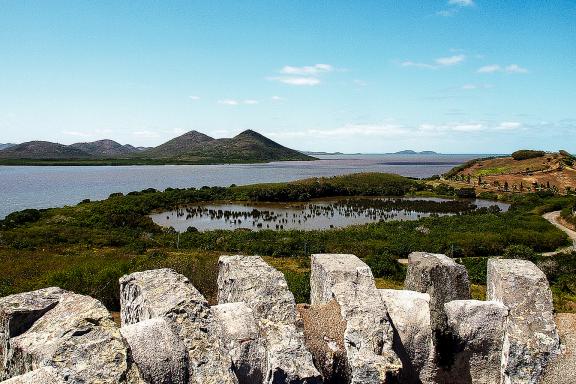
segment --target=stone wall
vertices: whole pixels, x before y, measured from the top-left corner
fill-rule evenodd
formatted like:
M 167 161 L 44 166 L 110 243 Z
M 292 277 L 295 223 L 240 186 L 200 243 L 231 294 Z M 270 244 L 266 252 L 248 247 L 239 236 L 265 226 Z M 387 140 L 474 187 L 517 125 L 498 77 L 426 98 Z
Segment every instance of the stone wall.
M 311 257 L 311 305 L 297 305 L 283 275 L 256 256 L 222 256 L 219 261 L 218 304 L 212 307 L 187 278 L 167 268 L 134 273 L 120 278 L 122 327 L 116 326 L 106 308 L 96 300 L 54 287 L 0 298 L 0 382 L 9 384 L 23 383 L 224 384 L 321 384 L 342 383 L 365 384 L 397 383 L 496 384 L 538 384 L 545 372 L 553 366 L 561 348 L 554 320 L 551 293 L 544 274 L 528 261 L 491 259 L 488 264 L 487 301 L 471 300 L 468 278 L 465 268 L 444 255 L 414 252 L 410 257 L 404 290 L 377 289 L 370 268 L 354 255 L 318 254 Z

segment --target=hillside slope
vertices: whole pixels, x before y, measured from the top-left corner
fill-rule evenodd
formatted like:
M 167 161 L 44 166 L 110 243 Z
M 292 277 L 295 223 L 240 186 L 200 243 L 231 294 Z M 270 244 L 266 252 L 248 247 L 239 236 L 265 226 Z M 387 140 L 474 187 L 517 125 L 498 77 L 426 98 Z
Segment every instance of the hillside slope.
M 169 158 L 181 161 L 189 161 L 205 163 L 222 162 L 254 162 L 300 160 L 310 160 L 314 158 L 283 146 L 252 130 L 247 130 L 232 138 L 215 139 L 195 131 L 190 132 L 152 149 L 144 151 L 138 156 L 150 158 Z
M 76 148 L 85 152 L 92 156 L 106 158 L 123 157 L 140 152 L 138 149 L 130 145 L 124 145 L 112 140 L 105 139 L 92 142 L 84 142 L 71 144 L 69 147 Z
M 194 130 L 170 140 L 167 142 L 156 147 L 145 150 L 140 153 L 140 157 L 155 158 L 178 158 L 186 155 L 197 149 L 204 144 L 214 141 L 215 139 L 209 136 Z
M 549 189 L 562 194 L 576 190 L 576 158 L 563 150 L 558 153 L 545 153 L 541 156 L 525 159 L 517 160 L 512 157 L 503 157 L 474 160 L 447 173 L 444 177 L 449 180 L 470 185 L 480 190 L 508 192 L 531 192 Z
M 7 148 L 0 151 L 0 159 L 83 159 L 91 158 L 91 155 L 80 149 L 61 144 L 44 141 L 30 141 Z

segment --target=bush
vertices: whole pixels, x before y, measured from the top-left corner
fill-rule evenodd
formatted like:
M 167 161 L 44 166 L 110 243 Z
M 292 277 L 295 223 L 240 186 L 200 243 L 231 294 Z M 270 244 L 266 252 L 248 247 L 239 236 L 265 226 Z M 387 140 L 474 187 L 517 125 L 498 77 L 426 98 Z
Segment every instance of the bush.
M 515 160 L 523 160 L 541 157 L 545 155 L 545 151 L 525 150 L 520 150 L 513 153 L 512 154 L 512 158 Z
M 371 269 L 375 277 L 384 277 L 399 281 L 404 279 L 406 271 L 404 266 L 397 262 L 397 258 L 390 254 L 386 252 L 376 256 L 371 256 L 365 259 L 365 261 Z
M 506 248 L 504 252 L 504 258 L 511 259 L 522 259 L 532 261 L 536 261 L 538 255 L 530 247 L 520 244 L 511 245 Z

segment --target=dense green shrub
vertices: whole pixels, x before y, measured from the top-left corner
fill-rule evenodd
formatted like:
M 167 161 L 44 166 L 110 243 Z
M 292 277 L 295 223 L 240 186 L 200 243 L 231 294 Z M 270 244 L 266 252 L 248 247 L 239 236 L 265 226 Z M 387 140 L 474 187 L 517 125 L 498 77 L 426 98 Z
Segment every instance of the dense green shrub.
M 504 251 L 503 257 L 510 259 L 521 259 L 531 261 L 536 261 L 537 255 L 535 251 L 531 248 L 525 245 L 519 244 L 515 244 L 507 247 Z
M 545 151 L 529 150 L 520 150 L 515 152 L 511 155 L 514 160 L 523 160 L 541 157 L 545 155 Z

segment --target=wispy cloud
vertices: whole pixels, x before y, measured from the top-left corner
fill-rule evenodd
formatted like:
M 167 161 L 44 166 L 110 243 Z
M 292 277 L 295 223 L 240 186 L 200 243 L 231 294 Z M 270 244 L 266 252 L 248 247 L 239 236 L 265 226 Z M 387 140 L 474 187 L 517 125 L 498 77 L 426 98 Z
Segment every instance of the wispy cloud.
M 444 17 L 451 17 L 457 15 L 462 8 L 468 8 L 476 6 L 474 0 L 448 0 L 447 4 L 448 8 L 436 12 L 436 15 Z
M 281 69 L 280 73 L 288 75 L 296 75 L 315 76 L 324 73 L 331 72 L 335 69 L 332 65 L 328 64 L 316 64 L 312 66 L 303 66 L 299 67 L 293 66 L 285 66 Z
M 303 86 L 315 86 L 320 84 L 321 80 L 315 77 L 271 77 L 270 80 L 278 81 L 279 82 L 290 85 Z
M 451 5 L 463 7 L 468 7 L 473 6 L 475 5 L 474 0 L 448 0 L 448 4 Z
M 259 100 L 249 99 L 244 100 L 228 99 L 221 99 L 223 100 L 218 100 L 217 104 L 232 106 L 236 106 L 244 104 L 247 105 L 254 105 L 259 104 Z
M 200 97 L 195 95 L 190 95 L 192 96 L 187 97 L 191 100 L 195 101 L 200 100 Z
M 426 63 L 410 61 L 404 61 L 399 64 L 403 67 L 411 67 L 425 69 L 437 69 L 454 66 L 460 64 L 466 60 L 466 56 L 462 54 L 458 54 L 460 55 L 455 55 L 446 57 L 442 57 L 435 59 L 433 63 Z
M 461 86 L 462 91 L 463 90 L 470 90 L 487 89 L 492 88 L 494 87 L 490 84 L 465 84 Z
M 487 132 L 506 134 L 507 131 L 513 131 L 524 127 L 521 123 L 510 121 L 501 122 L 485 121 L 471 121 L 467 122 L 455 121 L 456 122 L 439 123 L 423 123 L 415 125 L 407 125 L 391 122 L 387 122 L 376 124 L 347 124 L 340 127 L 329 129 L 312 129 L 297 131 L 267 132 L 266 135 L 277 139 L 286 139 L 309 138 L 321 139 L 328 138 L 356 138 L 361 137 L 405 139 L 416 137 L 435 137 L 459 134 L 483 134 Z
M 315 86 L 321 84 L 320 77 L 337 70 L 333 65 L 327 64 L 313 64 L 315 65 L 303 66 L 293 66 L 287 65 L 280 69 L 279 72 L 282 76 L 269 77 L 268 80 L 276 81 L 285 84 L 297 86 Z
M 271 100 L 275 102 L 277 102 L 285 100 L 285 98 L 280 96 L 275 95 L 271 97 Z
M 481 67 L 476 71 L 479 73 L 483 73 L 488 74 L 497 73 L 520 74 L 524 74 L 529 73 L 528 69 L 527 69 L 516 64 L 512 64 L 503 66 L 496 64 L 491 64 L 493 65 L 488 65 Z

